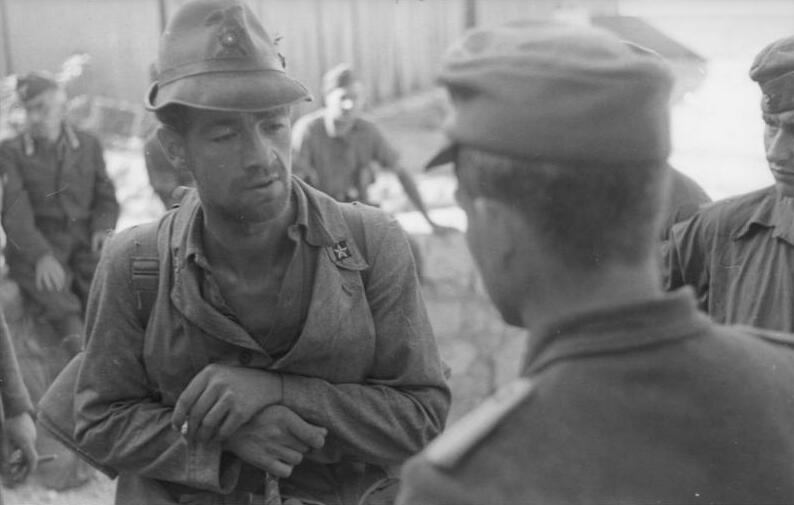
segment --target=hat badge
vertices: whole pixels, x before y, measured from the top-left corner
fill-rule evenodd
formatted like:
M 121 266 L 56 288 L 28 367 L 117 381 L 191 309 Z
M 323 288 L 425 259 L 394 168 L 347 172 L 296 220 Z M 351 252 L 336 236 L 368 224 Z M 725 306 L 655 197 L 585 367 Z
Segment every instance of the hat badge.
M 242 18 L 243 11 L 241 6 L 235 6 L 216 13 L 208 19 L 208 24 L 220 24 L 220 28 L 217 36 L 220 47 L 216 57 L 231 57 L 248 56 L 250 52 L 247 47 L 251 45 L 245 32 Z

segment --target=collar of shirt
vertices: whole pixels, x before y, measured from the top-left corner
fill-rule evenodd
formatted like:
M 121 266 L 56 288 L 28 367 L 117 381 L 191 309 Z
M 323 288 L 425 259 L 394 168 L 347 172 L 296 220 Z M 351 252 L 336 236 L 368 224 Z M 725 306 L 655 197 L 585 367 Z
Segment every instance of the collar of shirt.
M 67 123 L 63 122 L 62 125 L 61 133 L 56 141 L 52 145 L 59 151 L 68 147 L 76 151 L 80 146 L 79 138 L 72 127 Z M 42 146 L 42 141 L 34 138 L 28 133 L 24 133 L 22 138 L 26 156 L 32 156 L 37 153 L 36 146 Z
M 542 329 L 532 336 L 527 351 L 522 375 L 530 376 L 561 360 L 593 355 L 615 353 L 691 337 L 703 331 L 709 324 L 708 318 L 697 311 L 694 295 L 690 288 L 684 288 L 675 292 L 667 294 L 662 298 L 629 304 L 608 309 L 577 314 Z
M 296 221 L 288 227 L 287 233 L 289 237 L 297 243 L 302 237 L 308 244 L 316 246 L 324 245 L 324 241 L 318 233 L 319 228 L 313 222 L 317 218 L 310 212 L 306 196 L 293 178 L 292 191 L 292 199 L 297 208 Z M 185 261 L 192 261 L 203 270 L 210 271 L 211 267 L 204 251 L 203 240 L 203 213 L 199 206 L 196 213 L 188 225 L 185 253 Z
M 752 214 L 745 224 L 734 234 L 734 240 L 739 240 L 748 236 L 755 226 L 760 226 L 774 229 L 773 237 L 782 239 L 794 246 L 794 199 L 789 197 L 782 197 L 773 185 L 760 202 L 756 204 Z

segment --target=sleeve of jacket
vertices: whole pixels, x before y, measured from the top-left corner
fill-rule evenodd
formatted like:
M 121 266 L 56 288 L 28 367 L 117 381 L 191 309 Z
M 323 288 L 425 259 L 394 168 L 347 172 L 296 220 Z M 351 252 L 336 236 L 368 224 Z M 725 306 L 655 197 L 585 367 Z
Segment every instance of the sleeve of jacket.
M 103 231 L 114 230 L 120 213 L 120 207 L 117 200 L 114 186 L 107 173 L 102 147 L 97 139 L 92 139 L 93 161 L 93 165 L 96 169 L 93 199 L 93 205 L 91 215 L 91 227 L 92 231 Z
M 325 452 L 332 459 L 345 456 L 381 465 L 400 464 L 409 456 L 419 451 L 443 429 L 450 402 L 450 396 L 438 350 L 426 312 L 409 244 L 403 230 L 393 218 L 384 217 L 366 226 L 370 269 L 366 293 L 375 325 L 376 345 L 374 363 L 365 384 L 332 384 L 319 378 L 291 375 L 283 376 L 283 402 L 308 421 L 329 429 Z M 369 241 L 378 236 L 376 243 Z
M 8 246 L 24 254 L 33 263 L 46 254 L 52 252 L 51 246 L 35 225 L 35 215 L 20 173 L 21 167 L 15 151 L 9 144 L 1 144 L 0 149 L 0 174 L 2 174 L 3 193 L 2 206 L 2 221 L 8 240 Z
M 664 248 L 664 276 L 665 288 L 670 291 L 686 285 L 692 286 L 695 291 L 700 308 L 708 307 L 709 267 L 708 246 L 706 238 L 711 234 L 705 230 L 707 224 L 702 213 L 696 215 L 691 219 L 673 226 L 670 236 Z
M 157 393 L 151 385 L 143 361 L 144 330 L 139 322 L 130 272 L 130 261 L 135 229 L 128 229 L 115 236 L 104 250 L 94 278 L 87 306 L 86 323 L 87 340 L 84 360 L 75 385 L 75 440 L 84 451 L 99 463 L 120 471 L 219 493 L 227 492 L 235 487 L 239 474 L 239 460 L 223 457 L 219 443 L 189 444 L 170 424 L 173 406 L 160 403 Z
M 2 393 L 3 412 L 6 417 L 15 417 L 25 412 L 33 413 L 34 409 L 27 390 L 22 380 L 18 363 L 11 340 L 9 330 L 2 312 L 0 312 L 0 386 Z

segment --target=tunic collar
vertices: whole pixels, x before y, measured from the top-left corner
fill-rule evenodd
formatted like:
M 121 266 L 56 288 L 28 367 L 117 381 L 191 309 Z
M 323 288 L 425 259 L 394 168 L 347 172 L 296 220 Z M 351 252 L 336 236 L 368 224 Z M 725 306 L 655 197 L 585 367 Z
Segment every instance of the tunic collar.
M 794 246 L 794 198 L 781 196 L 778 190 L 773 186 L 769 190 L 764 197 L 756 206 L 747 222 L 734 234 L 733 239 L 740 240 L 748 236 L 755 227 L 759 226 L 773 229 L 773 237 L 782 239 Z
M 697 311 L 694 295 L 690 288 L 683 288 L 660 299 L 637 302 L 609 309 L 577 314 L 541 329 L 533 337 L 528 348 L 522 374 L 527 376 L 536 374 L 553 363 L 563 360 L 599 354 L 623 352 L 640 347 L 663 344 L 668 342 L 691 337 L 703 331 L 710 323 L 707 317 Z

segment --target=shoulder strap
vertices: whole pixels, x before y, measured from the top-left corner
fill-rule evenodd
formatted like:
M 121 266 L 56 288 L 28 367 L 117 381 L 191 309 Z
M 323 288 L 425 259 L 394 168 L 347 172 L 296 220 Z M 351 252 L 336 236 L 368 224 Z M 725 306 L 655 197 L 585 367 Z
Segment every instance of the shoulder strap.
M 343 216 L 352 234 L 356 246 L 366 260 L 368 264 L 370 263 L 368 254 L 362 214 L 358 207 L 365 204 L 354 202 L 352 204 L 346 205 L 340 205 Z M 365 288 L 368 286 L 369 268 L 361 271 L 362 280 Z
M 136 301 L 136 307 L 140 323 L 145 328 L 148 323 L 149 317 L 157 296 L 159 281 L 159 260 L 157 248 L 157 227 L 153 226 L 140 235 L 140 239 L 136 243 L 136 253 L 131 259 L 131 279 Z

